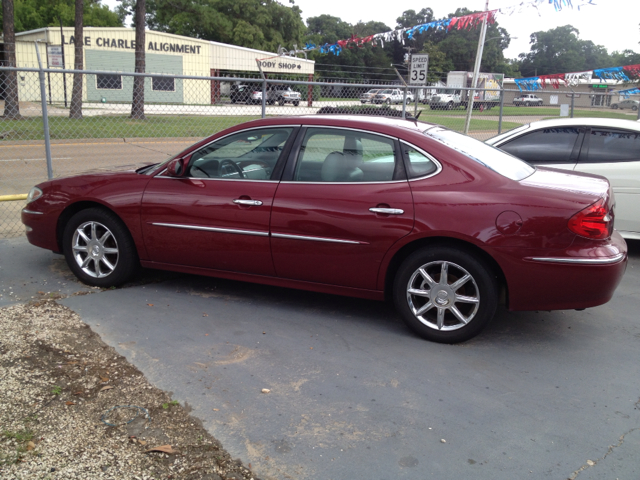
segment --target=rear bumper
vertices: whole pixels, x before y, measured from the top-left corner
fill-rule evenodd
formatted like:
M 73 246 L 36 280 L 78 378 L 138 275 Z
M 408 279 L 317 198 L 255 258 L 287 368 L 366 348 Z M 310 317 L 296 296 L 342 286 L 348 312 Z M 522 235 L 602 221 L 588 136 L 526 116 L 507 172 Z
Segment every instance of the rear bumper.
M 501 266 L 507 282 L 510 310 L 553 310 L 589 308 L 607 303 L 612 297 L 624 274 L 627 264 L 627 246 L 619 233 L 615 232 L 606 244 L 592 245 L 575 245 L 561 252 L 556 252 L 552 255 L 539 255 L 533 253 L 524 257 L 513 255 L 508 250 L 496 249 L 494 257 Z

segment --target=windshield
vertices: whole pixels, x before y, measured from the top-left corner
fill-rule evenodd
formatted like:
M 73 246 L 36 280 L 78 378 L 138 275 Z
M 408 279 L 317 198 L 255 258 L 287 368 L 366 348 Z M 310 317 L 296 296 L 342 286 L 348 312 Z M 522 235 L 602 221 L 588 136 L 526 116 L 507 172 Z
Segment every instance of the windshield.
M 535 170 L 531 165 L 503 151 L 468 136 L 439 127 L 432 127 L 422 132 L 426 135 L 465 155 L 475 161 L 483 165 L 499 174 L 516 181 L 521 180 L 531 175 Z

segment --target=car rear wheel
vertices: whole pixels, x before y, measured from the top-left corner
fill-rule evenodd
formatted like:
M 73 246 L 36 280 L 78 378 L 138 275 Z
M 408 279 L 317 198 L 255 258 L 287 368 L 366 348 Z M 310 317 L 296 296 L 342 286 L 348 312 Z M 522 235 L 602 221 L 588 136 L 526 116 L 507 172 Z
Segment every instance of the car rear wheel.
M 498 284 L 495 276 L 485 262 L 467 251 L 441 246 L 417 250 L 403 262 L 395 278 L 394 287 L 394 301 L 407 326 L 420 336 L 428 340 L 441 343 L 456 343 L 468 340 L 480 333 L 494 316 L 498 300 Z
M 618 109 L 619 107 L 619 105 L 618 104 L 614 104 L 610 107 L 613 109 Z
M 90 208 L 77 213 L 68 221 L 63 234 L 63 250 L 67 263 L 74 274 L 84 283 L 92 286 L 105 287 L 116 286 L 123 283 L 132 277 L 138 269 L 139 262 L 133 239 L 123 222 L 113 213 L 99 208 Z
M 636 111 L 638 110 L 638 106 L 635 106 L 635 105 L 631 107 L 632 111 Z

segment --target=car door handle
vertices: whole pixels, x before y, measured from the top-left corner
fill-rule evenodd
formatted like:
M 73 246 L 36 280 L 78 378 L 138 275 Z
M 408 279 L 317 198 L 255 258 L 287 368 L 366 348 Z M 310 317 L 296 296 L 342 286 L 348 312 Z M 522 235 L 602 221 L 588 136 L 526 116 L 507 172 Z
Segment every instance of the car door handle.
M 384 214 L 397 215 L 401 215 L 405 213 L 402 209 L 388 208 L 378 208 L 374 207 L 369 209 L 370 212 L 375 213 Z
M 263 202 L 258 200 L 242 199 L 235 199 L 234 198 L 233 203 L 241 205 L 256 206 L 260 206 L 264 203 Z

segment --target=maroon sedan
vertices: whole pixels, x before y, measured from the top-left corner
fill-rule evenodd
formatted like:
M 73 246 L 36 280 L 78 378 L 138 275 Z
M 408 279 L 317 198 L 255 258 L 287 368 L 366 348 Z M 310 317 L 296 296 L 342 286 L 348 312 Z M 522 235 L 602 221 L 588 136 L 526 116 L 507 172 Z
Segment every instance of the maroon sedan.
M 609 302 L 626 269 L 627 253 L 625 242 L 614 229 L 614 198 L 606 178 L 532 166 L 504 152 L 439 126 L 401 119 L 328 116 L 262 119 L 230 128 L 200 142 L 166 162 L 133 171 L 82 175 L 45 182 L 32 189 L 22 216 L 30 243 L 65 255 L 70 269 L 86 284 L 104 287 L 122 284 L 141 266 L 380 300 L 391 296 L 408 326 L 427 340 L 450 343 L 463 341 L 477 335 L 492 318 L 500 300 L 511 310 L 583 309 Z

